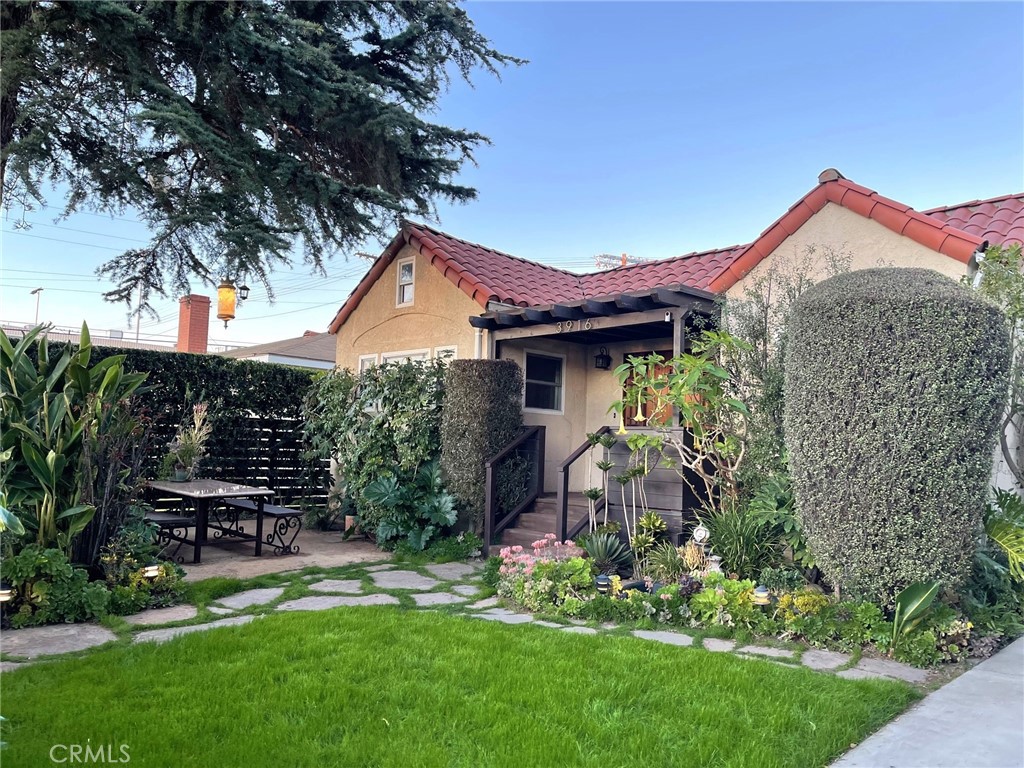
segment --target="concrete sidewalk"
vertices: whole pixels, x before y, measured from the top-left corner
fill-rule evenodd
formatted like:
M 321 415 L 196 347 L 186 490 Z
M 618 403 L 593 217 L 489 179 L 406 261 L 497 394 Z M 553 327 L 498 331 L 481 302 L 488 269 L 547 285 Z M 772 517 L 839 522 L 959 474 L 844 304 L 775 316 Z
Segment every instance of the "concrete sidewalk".
M 1024 768 L 1024 638 L 1020 638 L 997 654 L 933 693 L 849 752 L 834 764 L 833 768 Z

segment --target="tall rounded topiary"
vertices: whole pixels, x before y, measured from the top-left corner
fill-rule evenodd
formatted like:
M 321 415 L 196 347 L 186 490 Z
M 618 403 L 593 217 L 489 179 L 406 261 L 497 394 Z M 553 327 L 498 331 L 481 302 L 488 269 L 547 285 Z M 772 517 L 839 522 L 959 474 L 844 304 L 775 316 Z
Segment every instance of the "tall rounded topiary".
M 450 362 L 445 377 L 445 394 L 441 427 L 441 468 L 446 488 L 457 498 L 461 524 L 480 532 L 483 528 L 485 485 L 485 462 L 515 438 L 522 426 L 522 400 L 523 380 L 520 366 L 512 360 L 478 360 L 460 359 Z
M 789 322 L 785 368 L 785 433 L 799 515 L 817 562 L 830 581 L 847 593 L 891 604 L 899 590 L 916 581 L 938 580 L 954 588 L 970 573 L 975 537 L 990 480 L 999 415 L 1006 396 L 1010 338 L 1002 311 L 966 288 L 933 271 L 921 269 L 870 269 L 835 276 L 807 290 L 794 305 Z

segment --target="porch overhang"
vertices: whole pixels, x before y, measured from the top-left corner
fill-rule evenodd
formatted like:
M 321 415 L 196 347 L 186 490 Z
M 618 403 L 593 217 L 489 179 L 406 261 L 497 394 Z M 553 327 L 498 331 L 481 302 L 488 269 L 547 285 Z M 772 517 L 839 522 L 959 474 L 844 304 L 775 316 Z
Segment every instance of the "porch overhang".
M 683 285 L 668 286 L 540 306 L 526 307 L 496 306 L 481 315 L 469 317 L 469 322 L 474 328 L 488 330 L 494 341 L 557 335 L 562 340 L 583 344 L 596 344 L 650 337 L 660 329 L 665 329 L 665 336 L 673 335 L 673 327 L 682 325 L 685 319 L 693 315 L 712 317 L 719 311 L 718 298 L 715 294 Z

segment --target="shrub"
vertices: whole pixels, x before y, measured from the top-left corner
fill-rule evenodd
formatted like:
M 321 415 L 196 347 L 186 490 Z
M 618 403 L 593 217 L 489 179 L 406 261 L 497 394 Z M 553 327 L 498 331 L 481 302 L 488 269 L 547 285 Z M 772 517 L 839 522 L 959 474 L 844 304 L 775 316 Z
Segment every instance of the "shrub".
M 781 561 L 782 555 L 779 532 L 774 525 L 758 517 L 748 510 L 734 507 L 714 510 L 700 514 L 700 519 L 710 532 L 709 542 L 714 553 L 722 558 L 722 569 L 728 573 L 735 573 L 744 578 L 756 578 L 763 569 L 775 566 Z
M 61 550 L 53 548 L 48 549 L 32 544 L 25 547 L 15 555 L 6 557 L 2 564 L 2 576 L 4 581 L 14 586 L 15 596 L 5 609 L 10 617 L 11 626 L 18 627 L 64 622 L 77 622 L 98 618 L 106 613 L 110 600 L 110 593 L 102 582 L 89 583 L 86 571 L 72 566 L 67 557 Z
M 462 521 L 478 533 L 482 531 L 485 499 L 485 462 L 515 438 L 522 426 L 521 400 L 522 394 L 522 373 L 517 363 L 507 360 L 455 360 L 450 363 L 445 378 L 445 398 L 440 432 L 442 474 L 446 485 L 457 499 Z M 514 495 L 527 485 L 529 467 L 513 460 L 498 479 L 499 491 L 505 508 L 514 507 Z
M 1009 335 L 1000 310 L 940 274 L 920 269 L 870 269 L 839 275 L 807 290 L 794 305 L 787 332 L 785 425 L 798 514 L 819 567 L 833 585 L 891 606 L 896 593 L 914 581 L 939 580 L 953 588 L 965 582 L 991 470 L 997 423 L 1007 385 Z
M 388 548 L 402 541 L 412 552 L 420 552 L 427 547 L 434 535 L 455 523 L 454 498 L 443 489 L 436 460 L 430 460 L 418 468 L 415 474 L 401 482 L 393 476 L 381 476 L 369 483 L 363 491 L 363 498 L 374 507 L 374 516 L 363 515 L 363 525 L 375 525 L 374 531 L 377 541 L 382 547 Z

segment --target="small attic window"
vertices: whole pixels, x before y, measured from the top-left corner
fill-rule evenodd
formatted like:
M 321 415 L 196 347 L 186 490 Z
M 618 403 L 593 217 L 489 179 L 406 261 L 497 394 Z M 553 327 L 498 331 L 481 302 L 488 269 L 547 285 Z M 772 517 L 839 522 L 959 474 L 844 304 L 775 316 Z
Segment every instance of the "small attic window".
M 396 306 L 405 306 L 412 305 L 414 301 L 414 258 L 407 258 L 397 262 L 397 289 Z

